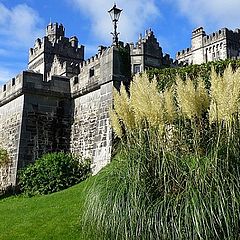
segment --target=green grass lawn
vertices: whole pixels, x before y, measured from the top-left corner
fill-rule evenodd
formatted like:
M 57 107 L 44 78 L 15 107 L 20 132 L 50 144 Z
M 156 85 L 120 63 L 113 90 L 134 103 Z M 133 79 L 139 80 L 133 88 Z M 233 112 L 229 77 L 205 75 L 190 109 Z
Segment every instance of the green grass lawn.
M 95 177 L 90 177 L 89 179 L 75 186 L 60 192 L 49 195 L 29 198 L 21 197 L 11 197 L 0 200 L 0 240 L 38 240 L 36 239 L 47 240 L 56 239 L 58 240 L 65 239 L 69 240 L 84 239 L 84 233 L 81 229 L 80 221 L 82 214 L 82 209 L 84 204 L 84 200 L 87 192 L 88 186 L 94 181 Z

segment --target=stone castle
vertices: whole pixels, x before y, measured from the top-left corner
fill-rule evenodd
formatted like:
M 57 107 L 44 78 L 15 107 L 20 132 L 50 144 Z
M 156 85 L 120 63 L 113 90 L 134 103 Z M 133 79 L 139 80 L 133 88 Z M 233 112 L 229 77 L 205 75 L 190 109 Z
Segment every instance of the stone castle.
M 7 150 L 11 161 L 8 166 L 0 168 L 0 189 L 17 183 L 17 171 L 33 162 L 43 154 L 48 152 L 67 151 L 91 158 L 93 172 L 96 173 L 110 161 L 112 146 L 112 133 L 109 116 L 109 110 L 113 104 L 112 94 L 114 88 L 119 90 L 121 86 L 129 84 L 132 75 L 151 68 L 160 68 L 172 66 L 173 62 L 168 54 L 164 55 L 162 50 L 151 29 L 146 31 L 144 36 L 140 35 L 136 43 L 113 45 L 109 47 L 100 46 L 96 55 L 85 61 L 84 56 L 84 46 L 80 45 L 76 36 L 69 38 L 65 36 L 65 29 L 62 24 L 50 23 L 46 29 L 46 35 L 41 39 L 37 39 L 33 47 L 29 51 L 28 69 L 22 72 L 3 85 L 0 91 L 0 147 Z M 192 32 L 192 47 L 177 53 L 176 59 L 179 64 L 198 64 L 219 59 L 238 58 L 240 54 L 240 29 L 233 31 L 224 28 L 210 35 L 206 34 L 201 26 Z
M 119 89 L 123 85 L 128 85 L 132 74 L 151 68 L 168 66 L 172 63 L 169 55 L 163 56 L 162 50 L 154 35 L 152 30 L 146 31 L 145 36 L 140 36 L 136 44 L 124 44 L 120 42 L 118 47 L 114 46 L 106 47 L 100 46 L 96 55 L 84 61 L 84 46 L 80 45 L 76 36 L 69 38 L 65 36 L 65 30 L 62 24 L 50 23 L 47 27 L 45 37 L 36 40 L 34 46 L 29 52 L 28 70 L 22 72 L 3 85 L 0 91 L 0 136 L 1 148 L 7 149 L 11 162 L 8 166 L 0 168 L 0 189 L 17 183 L 17 171 L 33 162 L 44 153 L 58 151 L 68 151 L 92 158 L 92 166 L 93 172 L 97 172 L 110 161 L 112 145 L 112 132 L 109 119 L 109 110 L 113 103 L 112 98 L 113 88 Z
M 240 58 L 240 29 L 236 29 L 235 31 L 230 30 L 226 28 L 223 28 L 218 31 L 211 34 L 207 36 L 202 26 L 192 31 L 191 47 L 181 51 L 176 54 L 176 59 L 179 64 L 185 65 L 207 63 L 205 62 L 228 59 L 234 58 L 232 59 Z

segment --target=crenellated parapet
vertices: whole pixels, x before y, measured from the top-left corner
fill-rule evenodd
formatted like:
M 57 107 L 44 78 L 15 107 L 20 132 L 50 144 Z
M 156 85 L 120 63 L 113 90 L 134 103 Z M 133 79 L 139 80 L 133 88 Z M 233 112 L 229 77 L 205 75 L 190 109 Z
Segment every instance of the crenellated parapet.
M 177 52 L 176 57 L 179 58 L 185 57 L 190 55 L 192 52 L 191 48 L 187 48 L 183 50 Z
M 134 74 L 145 70 L 151 68 L 158 68 L 163 67 L 166 62 L 167 65 L 170 61 L 165 61 L 165 59 L 163 59 L 163 54 L 162 49 L 159 44 L 152 30 L 150 29 L 145 31 L 145 35 L 140 34 L 138 40 L 136 44 L 132 43 L 129 44 L 131 59 L 132 69 L 131 69 Z
M 1 86 L 0 93 L 0 106 L 2 105 L 6 102 L 10 101 L 22 92 L 23 84 L 23 73 L 21 73 L 11 79 Z
M 111 48 L 107 48 L 102 46 L 100 46 L 97 54 L 93 56 L 79 64 L 79 73 L 78 75 L 73 77 L 70 81 L 71 87 L 71 92 L 73 95 L 82 93 L 90 90 L 99 86 L 102 79 L 101 78 L 103 74 L 102 71 L 107 71 L 109 66 L 109 63 L 107 57 L 109 54 L 111 50 Z
M 155 49 L 159 49 L 160 51 L 158 52 L 162 52 L 162 49 L 159 44 L 152 30 L 150 29 L 145 31 L 145 35 L 143 37 L 140 33 L 138 41 L 134 44 L 135 43 L 130 43 L 130 50 L 131 54 L 143 54 L 144 52 L 144 48 L 146 48 L 150 43 Z
M 195 64 L 199 64 L 210 61 L 215 61 L 220 59 L 235 58 L 240 58 L 240 29 L 232 30 L 226 29 L 228 28 L 223 28 L 210 34 L 206 34 L 202 26 L 193 30 L 192 33 L 191 43 L 191 47 L 181 51 L 177 52 L 176 56 L 176 60 L 180 63 Z
M 228 33 L 228 32 L 232 32 L 233 31 L 226 29 L 228 28 L 223 28 L 219 30 L 208 35 L 204 36 L 203 41 L 203 45 L 206 46 L 213 43 L 218 42 L 226 38 Z
M 78 38 L 75 36 L 69 38 L 65 36 L 65 30 L 62 24 L 54 23 L 50 23 L 47 27 L 46 31 L 46 35 L 41 39 L 38 38 L 35 42 L 34 47 L 29 49 L 29 58 L 28 69 L 36 72 L 43 73 L 45 81 L 50 79 L 52 75 L 60 73 L 64 76 L 64 73 L 66 73 L 65 76 L 70 77 L 77 73 L 74 68 L 72 73 L 68 71 L 71 62 L 74 65 L 81 63 L 84 59 L 84 45 L 79 45 Z M 56 56 L 57 56 L 60 62 L 66 62 L 66 68 L 64 69 L 58 68 L 60 69 L 54 69 L 57 67 L 54 61 Z
M 30 93 L 43 95 L 45 94 L 50 96 L 55 95 L 70 95 L 70 92 L 69 79 L 65 77 L 56 76 L 52 76 L 50 81 L 46 82 L 47 81 L 43 81 L 43 75 L 39 73 L 37 73 L 30 71 L 23 71 L 23 72 L 19 74 L 1 86 L 0 95 L 0 106 L 1 106 L 26 93 Z
M 115 86 L 119 85 L 121 81 L 128 81 L 130 78 L 130 63 L 129 55 L 128 44 L 124 47 L 122 43 L 120 48 L 114 47 L 106 47 L 100 46 L 97 54 L 86 60 L 82 62 L 79 66 L 79 74 L 75 76 L 70 79 L 71 93 L 73 98 L 77 96 L 101 87 L 103 85 L 109 82 L 114 82 Z
M 83 60 L 84 58 L 84 46 L 82 45 L 78 46 L 78 41 L 76 37 L 69 38 L 63 37 L 62 36 L 54 42 L 52 43 L 46 36 L 42 39 L 38 38 L 35 42 L 34 47 L 29 49 L 29 68 L 31 68 L 31 64 L 33 60 L 41 54 L 46 53 L 54 54 L 58 54 L 62 56 L 71 58 Z

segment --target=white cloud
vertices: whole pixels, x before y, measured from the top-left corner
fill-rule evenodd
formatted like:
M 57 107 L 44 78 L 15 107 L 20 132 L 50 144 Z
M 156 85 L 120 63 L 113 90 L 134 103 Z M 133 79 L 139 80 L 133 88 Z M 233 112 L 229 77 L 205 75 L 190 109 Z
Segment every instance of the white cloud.
M 32 46 L 36 38 L 43 36 L 42 20 L 36 11 L 25 4 L 20 4 L 15 6 L 11 8 L 6 7 L 3 3 L 0 3 L 0 56 L 5 58 L 0 60 L 0 85 L 10 79 L 18 73 L 26 63 L 27 56 L 28 52 L 28 48 Z
M 19 4 L 12 8 L 7 8 L 4 4 L 0 3 L 0 36 L 4 37 L 4 41 L 1 41 L 1 45 L 17 47 L 28 47 L 32 45 L 35 39 L 43 34 L 42 28 L 37 27 L 43 22 L 36 11 L 25 4 Z
M 197 26 L 206 26 L 207 29 L 212 31 L 217 30 L 216 28 L 226 27 L 234 29 L 237 27 L 240 27 L 240 16 L 239 12 L 240 6 L 240 1 L 238 0 L 181 0 L 169 0 L 172 4 L 176 4 L 181 13 L 182 14 L 189 18 L 190 21 Z
M 155 2 L 157 0 L 130 0 L 118 0 L 117 3 L 117 7 L 124 9 L 120 17 L 119 26 L 118 30 L 120 33 L 120 39 L 127 42 L 136 41 L 137 35 L 144 31 L 147 26 L 148 28 L 150 23 L 160 16 L 159 10 Z M 91 21 L 91 30 L 98 39 L 104 41 L 104 43 L 108 42 L 108 44 L 111 40 L 110 32 L 112 31 L 112 24 L 109 15 L 107 11 L 113 6 L 113 0 L 93 0 L 89 1 L 81 0 L 69 0 L 70 2 L 75 4 L 75 5 L 80 11 L 88 16 Z

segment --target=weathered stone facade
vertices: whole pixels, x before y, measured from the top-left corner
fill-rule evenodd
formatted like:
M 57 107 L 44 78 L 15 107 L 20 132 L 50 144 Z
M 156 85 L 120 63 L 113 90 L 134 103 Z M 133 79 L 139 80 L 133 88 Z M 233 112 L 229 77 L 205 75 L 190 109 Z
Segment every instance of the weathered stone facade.
M 172 61 L 170 58 L 170 55 L 166 54 L 167 55 L 163 56 L 162 48 L 160 47 L 158 42 L 154 35 L 153 31 L 151 29 L 147 30 L 146 30 L 144 38 L 141 33 L 138 41 L 134 46 L 134 43 L 130 43 L 131 68 L 132 73 L 137 74 L 135 73 L 141 72 L 147 70 L 151 68 L 159 68 L 171 65 Z
M 23 72 L 2 86 L 0 93 L 0 133 L 1 147 L 8 150 L 11 161 L 10 165 L 0 169 L 0 189 L 17 183 L 17 170 L 33 162 L 44 153 L 58 151 L 70 151 L 91 158 L 93 173 L 97 172 L 110 161 L 112 145 L 112 130 L 110 124 L 109 111 L 113 103 L 112 98 L 113 88 L 120 89 L 121 85 L 129 84 L 131 73 L 135 64 L 141 64 L 141 71 L 149 67 L 160 67 L 164 65 L 162 50 L 152 32 L 147 30 L 146 37 L 139 41 L 137 46 L 120 43 L 118 47 L 114 46 L 108 47 L 100 47 L 98 53 L 88 60 L 84 61 L 84 46 L 79 46 L 77 37 L 65 38 L 65 28 L 60 24 L 52 23 L 47 26 L 46 35 L 43 39 L 37 39 L 33 48 L 30 48 L 28 70 Z
M 222 28 L 222 29 L 207 36 L 202 26 L 192 31 L 191 47 L 181 51 L 176 54 L 176 59 L 179 64 L 198 64 L 205 63 L 209 61 L 214 61 L 222 59 L 239 58 L 240 56 L 240 29 L 236 29 L 235 31 L 230 30 L 226 28 Z
M 38 39 L 36 40 L 33 48 L 30 48 L 29 54 L 29 58 L 28 69 L 43 74 L 43 80 L 50 80 L 52 75 L 64 76 L 71 77 L 78 74 L 79 65 L 84 59 L 84 46 L 78 44 L 78 40 L 76 36 L 69 38 L 65 37 L 65 30 L 62 24 L 54 23 L 50 23 L 47 27 L 46 32 L 46 36 L 42 39 Z

